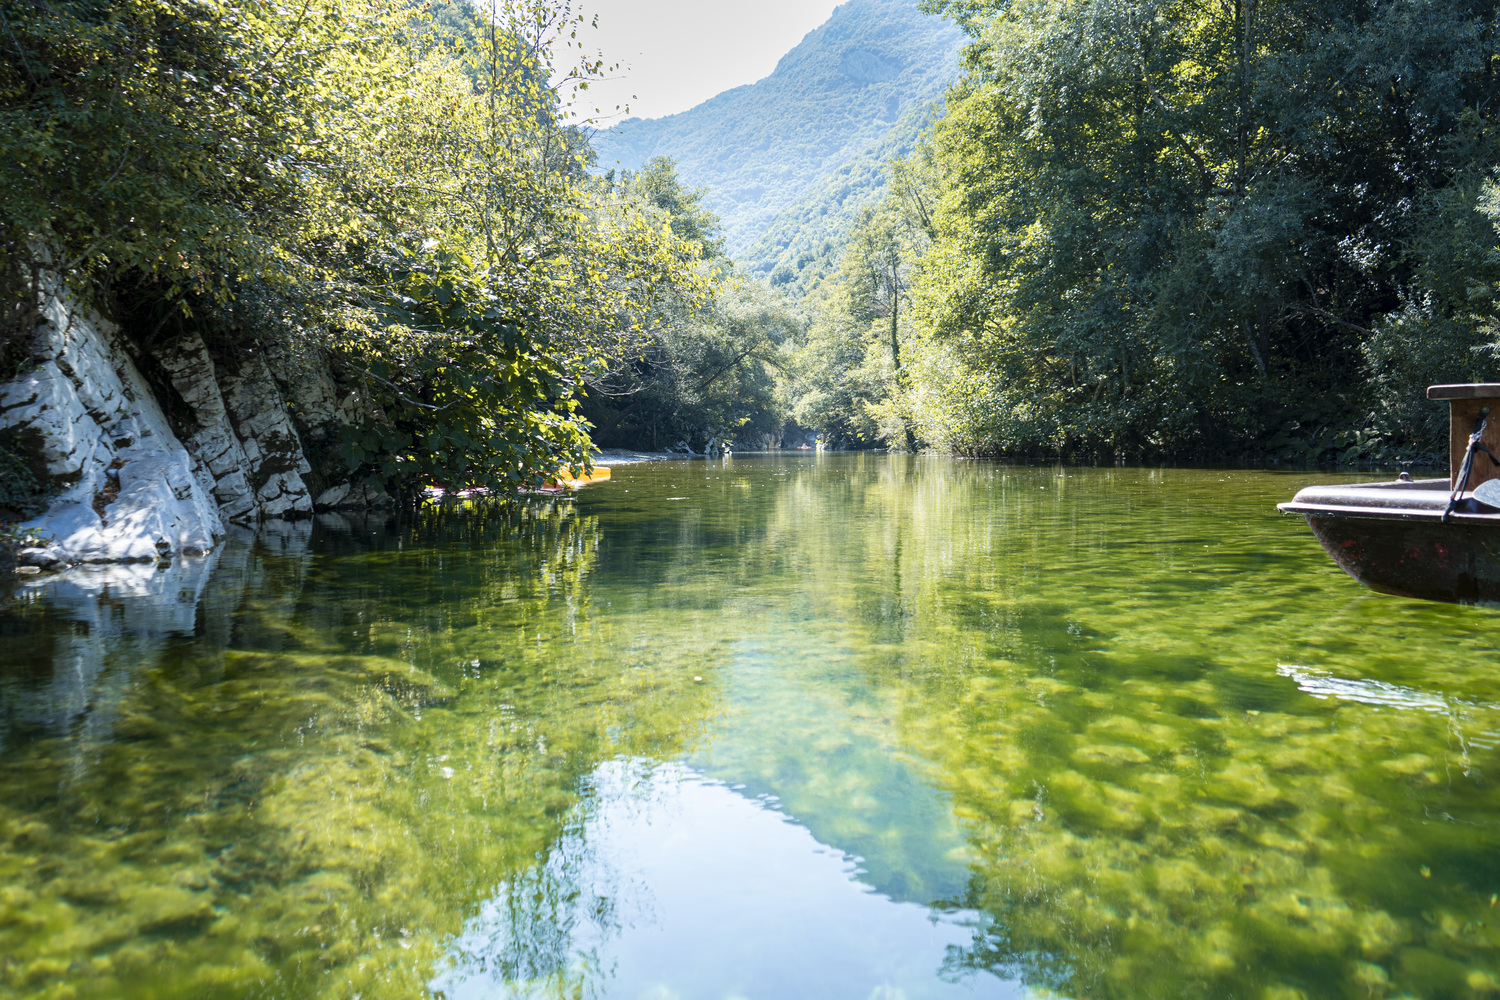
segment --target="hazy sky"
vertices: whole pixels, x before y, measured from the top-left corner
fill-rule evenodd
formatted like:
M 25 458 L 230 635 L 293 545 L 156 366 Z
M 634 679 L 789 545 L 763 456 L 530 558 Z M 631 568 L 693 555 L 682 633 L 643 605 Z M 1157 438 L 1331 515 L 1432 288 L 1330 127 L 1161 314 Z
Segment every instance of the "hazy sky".
M 614 79 L 591 86 L 580 102 L 612 114 L 616 105 L 630 105 L 631 116 L 653 118 L 683 111 L 724 90 L 761 79 L 773 70 L 778 60 L 812 30 L 826 21 L 839 0 L 758 0 L 753 4 L 726 0 L 578 0 L 586 15 L 598 15 L 599 29 L 580 39 L 592 50 L 602 50 L 608 62 L 622 64 Z

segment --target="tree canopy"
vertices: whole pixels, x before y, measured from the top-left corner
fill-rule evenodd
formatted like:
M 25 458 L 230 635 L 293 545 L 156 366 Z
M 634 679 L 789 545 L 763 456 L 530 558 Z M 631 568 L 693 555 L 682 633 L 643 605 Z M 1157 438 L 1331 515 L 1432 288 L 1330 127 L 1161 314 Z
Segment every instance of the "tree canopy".
M 337 460 L 410 492 L 431 481 L 517 488 L 588 456 L 591 439 L 639 447 L 774 442 L 789 419 L 836 443 L 994 454 L 1145 458 L 1392 459 L 1438 454 L 1444 417 L 1420 392 L 1428 382 L 1481 379 L 1494 373 L 1497 254 L 1495 3 L 1480 0 L 926 0 L 969 34 L 962 77 L 914 147 L 907 135 L 928 112 L 908 108 L 899 159 L 831 174 L 826 192 L 796 208 L 801 231 L 751 255 L 778 288 L 806 296 L 800 308 L 733 267 L 710 192 L 684 183 L 676 161 L 659 155 L 636 170 L 596 173 L 588 122 L 570 126 L 569 96 L 608 68 L 576 45 L 582 18 L 565 0 L 506 0 L 492 19 L 461 0 L 313 0 L 298 9 L 225 0 L 0 0 L 0 218 L 7 366 L 27 363 L 17 347 L 45 273 L 129 317 L 145 339 L 193 324 L 231 354 L 269 336 L 319 355 L 378 404 L 387 419 L 338 432 Z M 805 70 L 828 73 L 835 19 Z
M 514 0 L 498 5 L 493 18 L 439 3 L 438 20 L 404 1 L 316 0 L 288 7 L 262 2 L 126 0 L 0 0 L 8 58 L 0 63 L 0 235 L 9 269 L 7 342 L 16 345 L 46 274 L 56 275 L 80 296 L 123 313 L 165 314 L 130 335 L 148 338 L 187 323 L 210 331 L 228 352 L 270 337 L 318 354 L 380 406 L 387 418 L 345 430 L 336 452 L 350 471 L 370 471 L 409 496 L 431 481 L 509 490 L 542 481 L 563 463 L 584 464 L 592 451 L 578 404 L 589 382 L 637 348 L 658 312 L 702 299 L 711 280 L 695 268 L 703 248 L 657 225 L 650 209 L 602 189 L 588 174 L 589 149 L 580 129 L 566 124 L 568 92 L 604 71 L 603 62 L 573 47 L 582 18 L 565 2 Z
M 931 0 L 929 8 L 955 16 L 972 34 L 965 76 L 930 141 L 942 173 L 935 199 L 936 242 L 920 263 L 914 296 L 921 323 L 985 376 L 977 390 L 956 401 L 966 418 L 955 444 L 970 449 L 1137 455 L 1296 451 L 1291 438 L 1312 458 L 1340 441 L 1327 432 L 1371 423 L 1395 446 L 1424 446 L 1438 428 L 1416 393 L 1428 381 L 1467 380 L 1487 369 L 1495 236 L 1481 209 L 1497 155 L 1492 117 L 1496 94 L 1494 4 L 1421 0 L 1144 0 L 1024 0 L 1003 4 Z
M 1425 401 L 1424 385 L 1494 375 L 1496 249 L 1495 4 L 1400 0 L 927 0 L 925 10 L 953 18 L 969 35 L 963 77 L 917 151 L 886 167 L 900 182 L 881 211 L 868 213 L 842 243 L 846 261 L 829 286 L 846 285 L 896 207 L 923 233 L 899 249 L 911 301 L 884 352 L 900 351 L 903 377 L 870 382 L 873 343 L 854 352 L 826 345 L 822 356 L 850 375 L 803 396 L 803 414 L 835 438 L 857 434 L 976 454 L 1313 460 L 1409 458 L 1440 453 L 1445 415 Z M 847 293 L 814 292 L 814 299 L 846 302 L 841 323 L 863 323 Z M 881 429 L 854 411 L 905 415 Z
M 699 273 L 720 284 L 714 296 L 660 315 L 636 354 L 601 378 L 584 410 L 595 426 L 594 437 L 602 446 L 684 450 L 714 454 L 736 446 L 763 446 L 779 442 L 787 408 L 782 387 L 787 352 L 802 332 L 802 318 L 781 295 L 738 271 L 724 255 L 720 219 L 703 205 L 706 191 L 684 186 L 671 159 L 657 156 L 637 171 L 607 172 L 604 182 L 648 212 L 661 226 L 699 250 Z

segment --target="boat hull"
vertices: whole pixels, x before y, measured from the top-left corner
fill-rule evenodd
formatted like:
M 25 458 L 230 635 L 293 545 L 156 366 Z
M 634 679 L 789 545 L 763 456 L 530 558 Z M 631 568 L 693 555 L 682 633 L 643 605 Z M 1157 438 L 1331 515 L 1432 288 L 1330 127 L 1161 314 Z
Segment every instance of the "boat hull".
M 611 469 L 603 466 L 597 466 L 591 471 L 586 471 L 580 467 L 564 467 L 548 482 L 546 488 L 575 490 L 592 483 L 607 481 L 611 479 Z
M 1372 590 L 1398 596 L 1469 605 L 1500 606 L 1500 526 L 1486 523 L 1450 523 L 1394 518 L 1368 518 L 1330 513 L 1305 513 L 1306 521 L 1327 552 L 1346 573 Z
M 1450 480 L 1429 480 L 1311 486 L 1300 491 L 1292 501 L 1278 505 L 1283 512 L 1303 515 L 1328 554 L 1353 578 L 1373 590 L 1392 595 L 1461 604 L 1500 606 L 1500 509 L 1488 506 L 1465 491 L 1450 505 Z
M 1500 510 L 1488 488 L 1500 474 L 1500 420 L 1491 420 L 1500 410 L 1500 383 L 1434 385 L 1428 388 L 1428 399 L 1450 401 L 1449 477 L 1445 479 L 1415 480 L 1405 472 L 1392 482 L 1320 485 L 1304 488 L 1289 502 L 1277 505 L 1282 512 L 1302 514 L 1328 554 L 1349 575 L 1372 590 L 1398 596 L 1451 603 L 1500 607 Z M 1479 455 L 1487 455 L 1488 462 L 1475 464 Z

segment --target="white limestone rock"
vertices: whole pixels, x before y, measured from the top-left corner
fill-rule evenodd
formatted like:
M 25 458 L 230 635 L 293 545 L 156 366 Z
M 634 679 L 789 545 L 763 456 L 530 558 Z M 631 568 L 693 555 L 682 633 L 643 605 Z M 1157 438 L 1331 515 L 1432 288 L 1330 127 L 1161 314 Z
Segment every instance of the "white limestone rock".
M 303 432 L 320 439 L 338 426 L 386 418 L 358 391 L 341 388 L 325 366 L 295 364 L 285 350 L 274 346 L 236 362 L 215 361 L 198 334 L 189 334 L 154 349 L 151 357 L 184 405 L 171 408 L 180 426 L 175 429 L 112 323 L 70 305 L 63 294 L 49 297 L 32 347 L 39 365 L 22 377 L 0 385 L 0 435 L 40 458 L 39 466 L 63 489 L 46 514 L 24 525 L 49 541 L 18 554 L 21 565 L 52 569 L 83 564 L 161 563 L 212 552 L 230 523 L 302 517 L 318 510 L 369 510 L 393 506 L 396 501 L 379 486 L 364 480 L 329 485 L 314 498 L 305 478 L 312 472 L 292 412 L 298 413 Z
M 316 500 L 314 509 L 320 512 L 337 511 L 359 511 L 388 509 L 396 505 L 396 500 L 380 486 L 367 480 L 338 484 L 320 493 Z
M 104 434 L 74 382 L 49 360 L 34 371 L 0 388 L 0 431 L 28 439 L 45 464 L 46 474 L 59 481 L 75 483 L 107 465 Z
M 89 561 L 129 562 L 158 560 L 172 555 L 203 556 L 214 548 L 214 536 L 208 526 L 217 521 L 217 512 L 193 476 L 189 456 L 183 451 L 144 456 L 119 469 L 120 495 L 106 508 L 104 533 L 109 545 L 106 558 Z
M 312 498 L 302 476 L 311 472 L 300 439 L 287 411 L 287 405 L 263 358 L 254 356 L 242 362 L 234 372 L 221 371 L 219 380 L 226 409 L 241 442 L 246 459 L 246 478 L 255 488 L 256 503 L 262 516 L 273 517 L 309 513 L 313 510 Z
M 103 551 L 105 544 L 102 521 L 91 505 L 91 497 L 85 500 L 76 496 L 76 491 L 71 491 L 61 499 L 53 503 L 45 514 L 26 523 L 25 527 L 50 540 L 47 545 L 21 549 L 17 555 L 17 563 L 49 569 L 55 569 L 83 561 L 87 553 Z
M 196 429 L 186 436 L 184 443 L 197 460 L 200 479 L 205 480 L 220 509 L 221 516 L 230 521 L 256 520 L 261 513 L 248 477 L 252 470 L 248 456 L 231 422 L 218 382 L 218 374 L 202 340 L 197 334 L 189 334 L 155 350 L 154 355 L 167 373 L 178 394 L 191 410 Z
M 290 407 L 296 414 L 307 436 L 315 440 L 323 440 L 330 426 L 339 422 L 339 390 L 327 363 L 310 363 L 306 358 L 296 358 L 284 347 L 278 345 L 267 350 L 267 355 L 280 383 L 285 389 Z
M 225 519 L 244 522 L 313 513 L 314 504 L 303 476 L 311 471 L 282 393 L 265 358 L 255 355 L 232 367 L 213 363 L 200 336 L 193 334 L 179 338 L 154 352 L 192 414 L 195 428 L 185 442 L 212 481 L 212 491 Z
M 395 506 L 395 501 L 384 489 L 368 481 L 362 481 L 352 485 L 350 491 L 342 501 L 336 505 L 338 509 L 345 510 L 380 509 Z
M 331 431 L 340 426 L 347 426 L 368 421 L 384 421 L 384 415 L 366 396 L 359 387 L 341 386 L 334 377 L 330 362 L 324 357 L 311 358 L 295 356 L 283 346 L 276 345 L 267 347 L 266 353 L 270 366 L 286 395 L 290 410 L 295 414 L 305 437 L 320 441 L 326 439 Z
M 209 552 L 225 530 L 215 502 L 192 473 L 195 462 L 176 436 L 135 364 L 118 343 L 115 327 L 96 316 L 69 307 L 60 296 L 50 297 L 32 349 L 42 363 L 27 375 L 0 386 L 0 433 L 41 454 L 47 473 L 66 488 L 43 515 L 22 525 L 50 542 L 18 553 L 18 563 L 49 568 L 91 562 L 154 562 L 185 554 Z M 94 507 L 108 498 L 106 487 L 120 487 L 101 517 Z
M 352 484 L 344 483 L 332 487 L 319 494 L 315 502 L 316 509 L 323 510 L 329 510 L 338 507 L 348 496 L 352 489 Z

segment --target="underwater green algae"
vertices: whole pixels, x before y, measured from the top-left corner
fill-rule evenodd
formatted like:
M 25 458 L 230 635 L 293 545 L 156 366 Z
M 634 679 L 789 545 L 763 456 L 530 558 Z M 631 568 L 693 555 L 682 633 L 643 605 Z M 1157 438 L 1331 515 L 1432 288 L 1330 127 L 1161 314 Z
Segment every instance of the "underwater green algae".
M 857 498 L 871 525 L 861 558 L 838 560 L 832 533 L 818 565 L 844 568 L 818 588 L 821 616 L 868 621 L 870 684 L 897 690 L 904 747 L 929 763 L 930 781 L 947 793 L 973 857 L 965 890 L 949 903 L 986 912 L 990 927 L 948 967 L 999 970 L 1061 995 L 1095 997 L 1467 997 L 1497 993 L 1500 800 L 1485 779 L 1500 741 L 1494 614 L 1368 595 L 1331 566 L 1297 520 L 1276 518 L 1268 506 L 1302 480 L 1287 476 L 1179 471 L 1031 470 L 946 466 L 912 477 L 872 475 Z M 856 567 L 883 561 L 900 584 L 871 580 Z
M 131 675 L 102 740 L 80 733 L 39 737 L 9 750 L 0 783 L 0 995 L 24 997 L 422 996 L 445 936 L 458 928 L 465 904 L 480 899 L 511 871 L 545 854 L 574 802 L 578 778 L 601 757 L 667 752 L 706 710 L 707 689 L 661 670 L 579 659 L 560 666 L 536 655 L 536 643 L 514 641 L 560 624 L 544 607 L 576 601 L 598 540 L 593 526 L 561 511 L 507 517 L 451 516 L 401 531 L 358 553 L 304 564 L 258 548 L 244 572 L 255 579 L 235 610 L 231 648 L 178 639 L 154 662 L 110 665 Z M 486 559 L 467 561 L 460 555 L 476 540 L 495 546 Z
M 1300 520 L 1276 515 L 1273 504 L 1323 476 L 1204 470 L 1064 469 L 860 455 L 633 466 L 570 505 L 435 513 L 414 523 L 322 527 L 301 548 L 266 537 L 230 548 L 198 601 L 192 632 L 155 640 L 113 622 L 126 602 L 106 595 L 99 621 L 71 622 L 57 598 L 38 594 L 0 614 L 0 636 L 15 658 L 0 685 L 0 997 L 402 997 L 430 995 L 466 924 L 506 885 L 514 953 L 487 959 L 521 977 L 507 996 L 615 996 L 608 963 L 566 968 L 566 932 L 592 898 L 550 861 L 600 810 L 601 767 L 673 762 L 767 803 L 858 864 L 856 877 L 889 900 L 978 915 L 971 942 L 933 962 L 933 980 L 994 972 L 1040 995 L 1099 998 L 1482 997 L 1500 993 L 1500 802 L 1489 786 L 1500 744 L 1500 634 L 1495 613 L 1369 595 L 1332 566 Z M 87 704 L 58 722 L 26 707 L 90 640 L 100 661 Z

